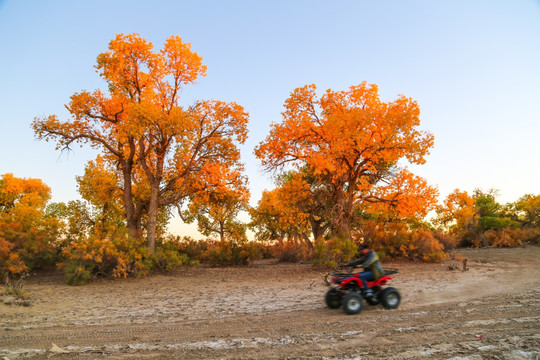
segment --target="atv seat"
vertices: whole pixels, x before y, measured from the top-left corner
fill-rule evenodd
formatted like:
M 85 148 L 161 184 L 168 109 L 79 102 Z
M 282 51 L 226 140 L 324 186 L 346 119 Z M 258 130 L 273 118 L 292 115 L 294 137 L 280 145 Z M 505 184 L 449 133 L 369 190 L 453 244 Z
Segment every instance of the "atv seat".
M 385 276 L 394 274 L 398 273 L 398 269 L 396 268 L 386 268 L 388 269 L 383 269 L 383 270 L 385 274 Z

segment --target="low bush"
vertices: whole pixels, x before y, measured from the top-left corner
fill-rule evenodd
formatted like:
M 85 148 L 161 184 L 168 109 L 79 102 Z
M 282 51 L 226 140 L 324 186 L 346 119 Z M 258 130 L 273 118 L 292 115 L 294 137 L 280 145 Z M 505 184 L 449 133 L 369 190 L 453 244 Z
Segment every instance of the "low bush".
M 84 239 L 71 242 L 63 251 L 64 262 L 57 265 L 64 270 L 66 282 L 71 285 L 79 285 L 87 282 L 94 277 L 119 277 L 138 276 L 146 274 L 151 270 L 154 264 L 148 250 L 144 244 L 144 240 L 135 240 L 130 238 L 124 234 L 120 234 L 111 238 L 106 238 L 102 239 L 92 236 L 88 239 Z
M 187 236 L 183 237 L 170 235 L 164 238 L 163 243 L 173 243 L 177 251 L 188 256 L 189 259 L 192 259 L 192 261 L 199 261 L 202 259 L 203 255 L 207 248 L 206 241 L 195 240 Z
M 12 275 L 21 273 L 28 270 L 28 268 L 18 254 L 12 251 L 14 244 L 0 237 L 0 276 L 6 276 L 10 274 Z
M 481 232 L 470 232 L 466 234 L 467 236 L 462 235 L 461 239 L 460 246 L 465 247 L 469 246 L 476 247 L 487 247 L 491 246 L 496 247 L 517 247 L 526 244 L 540 244 L 540 229 L 536 228 L 526 228 L 506 227 L 508 228 L 497 229 L 493 229 Z
M 485 232 L 485 237 L 487 241 L 491 246 L 496 247 L 515 247 L 523 245 L 523 241 L 526 236 L 525 231 L 520 229 L 516 229 L 506 228 L 508 229 L 492 230 Z
M 0 274 L 8 273 L 13 275 L 26 271 L 38 270 L 49 265 L 53 265 L 57 259 L 56 254 L 57 250 L 54 241 L 56 235 L 49 231 L 45 226 L 46 221 L 41 221 L 41 224 L 37 223 L 31 225 L 23 224 L 19 222 L 4 222 L 0 220 Z
M 31 295 L 23 289 L 23 281 L 28 275 L 28 273 L 21 273 L 16 281 L 12 281 L 8 273 L 6 273 L 4 277 L 3 294 L 15 297 L 15 298 L 23 300 L 27 300 Z
M 411 231 L 409 245 L 408 243 L 407 250 L 403 253 L 409 258 L 415 260 L 421 260 L 425 262 L 439 262 L 449 257 L 449 255 L 444 251 L 445 249 L 444 245 L 435 237 L 432 231 L 424 229 L 416 229 Z
M 186 253 L 186 244 L 184 240 L 178 237 L 168 237 L 165 241 L 157 243 L 155 254 L 153 256 L 155 268 L 160 270 L 169 272 L 185 266 L 195 266 L 199 265 L 199 261 L 195 260 Z
M 450 234 L 439 231 L 433 231 L 433 235 L 444 247 L 444 251 L 447 252 L 456 248 L 458 244 L 458 239 L 454 236 Z
M 376 251 L 381 259 L 388 257 L 393 258 L 403 258 L 416 261 L 433 262 L 439 262 L 447 258 L 448 255 L 445 250 L 451 249 L 454 245 L 454 239 L 425 228 L 409 228 L 407 224 L 398 222 L 385 224 L 372 221 L 368 221 L 364 225 L 361 232 L 357 232 L 353 233 L 353 239 L 356 244 L 366 244 Z
M 280 239 L 273 244 L 269 246 L 270 253 L 272 257 L 277 259 L 281 262 L 301 262 L 307 260 L 309 256 L 310 251 L 306 244 L 302 242 L 295 241 L 291 239 L 284 240 Z
M 248 265 L 253 261 L 263 258 L 263 249 L 264 245 L 262 243 L 236 240 L 225 240 L 221 241 L 211 240 L 206 240 L 207 249 L 202 255 L 202 259 L 207 262 L 212 266 Z

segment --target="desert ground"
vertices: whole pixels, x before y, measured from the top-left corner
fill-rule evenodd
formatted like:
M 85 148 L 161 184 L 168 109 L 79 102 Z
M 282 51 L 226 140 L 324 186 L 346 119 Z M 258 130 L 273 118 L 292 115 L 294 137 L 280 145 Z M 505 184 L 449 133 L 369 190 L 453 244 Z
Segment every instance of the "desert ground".
M 449 259 L 439 264 L 387 261 L 384 267 L 400 268 L 391 283 L 403 295 L 401 304 L 397 310 L 386 310 L 379 306 L 366 306 L 359 315 L 347 315 L 340 309 L 327 309 L 323 297 L 328 288 L 323 279 L 327 269 L 304 264 L 277 264 L 263 260 L 248 267 L 222 268 L 189 268 L 171 275 L 155 275 L 137 279 L 99 280 L 84 286 L 74 287 L 65 285 L 59 273 L 37 274 L 25 280 L 24 290 L 30 294 L 29 306 L 18 305 L 6 296 L 0 297 L 0 359 L 320 359 L 540 359 L 540 246 L 507 249 L 461 249 L 456 255 L 468 258 L 467 271 L 463 271 L 462 261 Z

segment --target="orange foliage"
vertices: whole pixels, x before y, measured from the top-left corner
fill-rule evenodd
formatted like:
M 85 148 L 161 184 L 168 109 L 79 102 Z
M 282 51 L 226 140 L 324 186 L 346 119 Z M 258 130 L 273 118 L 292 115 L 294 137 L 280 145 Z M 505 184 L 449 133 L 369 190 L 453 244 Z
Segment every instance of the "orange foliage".
M 369 245 L 383 257 L 404 258 L 429 262 L 438 262 L 443 260 L 449 256 L 445 251 L 445 245 L 438 240 L 438 235 L 427 229 L 420 228 L 416 229 L 411 229 L 404 223 L 377 223 L 373 221 L 369 221 L 364 224 L 361 231 L 353 234 L 354 240 L 358 243 L 365 243 Z
M 118 185 L 119 181 L 118 174 L 110 168 L 105 160 L 99 155 L 95 161 L 89 161 L 85 168 L 85 172 L 83 176 L 77 176 L 78 190 L 83 199 L 87 201 L 93 209 L 91 219 L 87 219 L 92 223 L 92 231 L 102 237 L 110 235 L 120 228 L 125 227 L 122 202 L 122 191 Z M 133 192 L 134 196 L 139 199 L 143 199 L 145 194 L 140 194 L 137 190 L 142 187 L 136 187 Z M 82 233 L 77 235 L 83 235 Z
M 277 259 L 281 262 L 300 262 L 308 259 L 311 252 L 309 248 L 305 243 L 296 241 L 292 239 L 285 240 L 279 239 L 276 243 L 270 246 L 270 252 L 273 257 Z
M 315 84 L 295 89 L 286 101 L 282 122 L 273 124 L 270 135 L 254 150 L 267 170 L 282 170 L 289 165 L 297 169 L 304 168 L 331 188 L 330 200 L 333 204 L 332 215 L 334 233 L 349 232 L 353 210 L 357 207 L 366 211 L 375 208 L 373 203 L 386 203 L 386 207 L 391 207 L 398 216 L 421 216 L 434 205 L 437 190 L 427 185 L 425 181 L 395 166 L 403 158 L 414 164 L 423 164 L 429 150 L 433 145 L 433 135 L 416 129 L 420 123 L 418 106 L 416 102 L 403 96 L 392 102 L 384 102 L 379 99 L 377 85 L 368 85 L 364 82 L 357 86 L 351 86 L 348 91 L 337 91 L 327 90 L 321 98 L 317 98 Z
M 99 206 L 107 203 L 112 204 L 120 198 L 121 192 L 117 185 L 118 183 L 117 174 L 109 169 L 105 160 L 102 156 L 98 156 L 95 160 L 88 163 L 86 167 L 84 176 L 78 176 L 77 179 L 79 192 L 83 199 L 87 200 L 90 203 Z
M 436 188 L 428 185 L 425 179 L 418 177 L 411 173 L 406 169 L 404 169 L 396 175 L 389 184 L 383 184 L 377 187 L 372 190 L 372 196 L 376 199 L 386 199 L 386 201 L 372 201 L 367 199 L 365 206 L 365 210 L 370 213 L 376 215 L 380 218 L 385 218 L 393 220 L 400 219 L 422 219 L 434 208 L 438 198 L 438 192 Z
M 27 266 L 24 263 L 20 258 L 19 255 L 11 251 L 15 245 L 11 243 L 0 237 L 0 274 L 10 273 L 11 274 L 18 274 L 28 270 Z
M 303 179 L 300 173 L 289 173 L 286 179 L 282 179 L 280 186 L 273 190 L 269 191 L 265 190 L 258 204 L 257 208 L 252 211 L 252 226 L 257 229 L 259 238 L 263 240 L 276 240 L 291 237 L 298 236 L 309 232 L 309 213 L 305 211 L 314 202 L 311 196 L 310 185 Z
M 529 235 L 531 231 L 530 229 L 516 229 L 507 228 L 499 230 L 491 230 L 486 232 L 485 236 L 489 244 L 494 247 L 513 247 L 522 246 L 524 242 L 528 240 Z
M 0 258 L 2 265 L 0 265 L 0 272 L 19 273 L 28 269 L 36 268 L 51 260 L 54 247 L 52 243 L 55 239 L 55 232 L 56 221 L 44 216 L 45 207 L 50 197 L 50 188 L 39 179 L 23 178 L 18 178 L 9 173 L 0 176 Z
M 437 207 L 436 211 L 438 215 L 434 222 L 444 227 L 452 234 L 462 231 L 470 231 L 476 227 L 477 228 L 479 216 L 475 207 L 475 201 L 474 197 L 468 195 L 467 191 L 460 191 L 459 189 L 455 189 L 444 201 L 444 205 Z
M 535 218 L 534 213 L 534 201 L 530 203 L 535 198 L 531 196 L 522 197 L 517 203 L 502 206 L 496 202 L 494 189 L 487 193 L 477 190 L 470 197 L 467 192 L 456 189 L 444 200 L 444 205 L 437 208 L 437 217 L 434 221 L 435 224 L 440 225 L 451 235 L 459 239 L 460 245 L 477 247 L 484 246 L 507 247 L 519 246 L 528 241 L 534 241 L 534 236 L 530 236 L 534 231 Z M 518 228 L 521 223 L 523 229 Z
M 17 178 L 10 173 L 2 175 L 0 182 L 0 211 L 6 212 L 21 211 L 21 212 L 30 211 L 29 209 L 43 210 L 50 197 L 50 188 L 39 179 L 25 178 Z
M 275 168 L 290 162 L 303 165 L 305 161 L 318 174 L 332 174 L 336 179 L 342 176 L 350 177 L 349 171 L 356 170 L 361 174 L 380 171 L 379 164 L 393 164 L 403 157 L 414 163 L 421 164 L 425 162 L 424 157 L 433 143 L 433 135 L 415 129 L 420 123 L 418 105 L 412 100 L 401 95 L 395 102 L 386 103 L 379 100 L 377 86 L 364 84 L 350 87 L 349 91 L 337 91 L 328 90 L 320 100 L 316 99 L 315 84 L 296 89 L 285 103 L 284 120 L 282 124 L 274 124 L 267 140 L 259 145 L 256 151 L 266 167 Z
M 139 237 L 141 233 L 141 217 L 147 216 L 147 245 L 151 252 L 155 249 L 159 211 L 180 204 L 196 192 L 210 190 L 236 181 L 243 168 L 240 162 L 240 152 L 237 146 L 246 140 L 248 115 L 243 108 L 234 102 L 228 103 L 220 101 L 199 101 L 187 108 L 180 104 L 182 86 L 196 82 L 197 77 L 206 75 L 206 66 L 202 64 L 202 58 L 178 36 L 169 37 L 160 51 L 155 51 L 152 44 L 136 34 L 119 34 L 109 44 L 109 49 L 98 56 L 96 68 L 100 76 L 107 82 L 109 93 L 82 91 L 73 95 L 67 107 L 73 118 L 69 121 L 61 121 L 54 115 L 43 118 L 34 118 L 33 127 L 38 139 L 55 140 L 58 148 L 69 148 L 75 143 L 86 143 L 102 152 L 102 157 L 112 169 L 117 169 L 122 178 L 117 179 L 117 184 L 122 190 L 122 197 L 127 226 L 131 237 Z

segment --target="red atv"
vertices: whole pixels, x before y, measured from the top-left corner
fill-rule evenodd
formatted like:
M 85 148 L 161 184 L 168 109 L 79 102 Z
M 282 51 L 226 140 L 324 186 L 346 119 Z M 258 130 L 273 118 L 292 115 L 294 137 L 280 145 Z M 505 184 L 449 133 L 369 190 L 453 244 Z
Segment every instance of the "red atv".
M 385 269 L 385 275 L 377 280 L 367 282 L 368 287 L 372 290 L 372 296 L 366 296 L 363 285 L 358 273 L 332 273 L 327 275 L 326 282 L 331 287 L 326 294 L 325 301 L 328 307 L 334 309 L 343 306 L 344 311 L 348 314 L 358 314 L 363 308 L 363 298 L 370 305 L 376 305 L 381 304 L 386 309 L 395 309 L 400 305 L 401 296 L 397 289 L 390 287 L 383 288 L 389 281 L 393 279 L 390 275 L 397 273 L 398 269 Z M 327 280 L 331 275 L 331 281 Z

